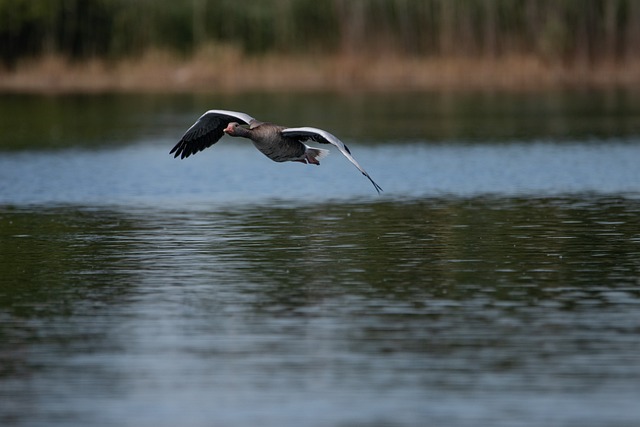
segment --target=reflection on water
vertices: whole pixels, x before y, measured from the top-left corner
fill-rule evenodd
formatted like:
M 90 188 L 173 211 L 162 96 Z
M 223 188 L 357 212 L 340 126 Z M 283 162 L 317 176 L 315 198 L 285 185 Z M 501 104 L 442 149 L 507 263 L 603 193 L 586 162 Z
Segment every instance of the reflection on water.
M 0 208 L 0 401 L 0 423 L 11 425 L 388 425 L 582 425 L 635 426 L 640 418 L 637 402 L 640 392 L 640 201 L 621 196 L 544 198 L 434 198 L 403 202 L 241 206 L 196 210 L 75 207 Z
M 392 144 L 374 147 L 349 142 L 352 152 L 385 191 L 379 197 L 367 180 L 335 148 L 319 167 L 290 162 L 277 164 L 266 158 L 248 142 L 226 138 L 210 149 L 187 160 L 174 159 L 167 153 L 173 142 L 168 140 L 109 150 L 63 150 L 51 152 L 23 152 L 0 155 L 0 205 L 45 205 L 138 206 L 170 208 L 210 209 L 239 204 L 282 203 L 319 203 L 338 200 L 344 201 L 403 200 L 437 196 L 474 197 L 481 195 L 524 196 L 579 194 L 619 194 L 636 197 L 640 192 L 640 175 L 636 160 L 640 157 L 639 141 L 610 141 L 605 144 L 574 143 L 557 144 L 553 143 L 463 144 L 436 145 L 418 144 Z
M 426 141 L 435 142 L 464 141 L 485 142 L 524 140 L 578 141 L 600 139 L 623 139 L 640 134 L 640 97 L 636 91 L 612 91 L 517 93 L 395 93 L 301 94 L 185 95 L 113 95 L 34 96 L 0 94 L 0 150 L 55 149 L 66 147 L 109 147 L 127 145 L 136 140 L 170 139 L 172 147 L 185 130 L 204 111 L 217 108 L 246 112 L 259 119 L 290 126 L 312 126 L 326 129 L 345 139 L 379 143 L 394 141 Z

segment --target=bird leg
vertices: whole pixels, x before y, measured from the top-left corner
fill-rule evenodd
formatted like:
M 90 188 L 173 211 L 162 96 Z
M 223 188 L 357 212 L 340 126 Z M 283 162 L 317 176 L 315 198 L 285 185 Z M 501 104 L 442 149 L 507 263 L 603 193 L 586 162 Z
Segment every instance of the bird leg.
M 319 165 L 320 163 L 310 152 L 306 152 L 305 155 L 305 163 L 307 162 L 310 164 Z

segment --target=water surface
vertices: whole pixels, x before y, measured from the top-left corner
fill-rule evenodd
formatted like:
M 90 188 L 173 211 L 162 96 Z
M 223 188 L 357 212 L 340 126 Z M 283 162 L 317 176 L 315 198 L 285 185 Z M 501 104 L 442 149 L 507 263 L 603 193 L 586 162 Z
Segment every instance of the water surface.
M 262 94 L 244 101 L 211 97 L 0 97 L 2 110 L 18 104 L 0 147 L 0 424 L 21 426 L 80 425 L 299 426 L 480 426 L 636 426 L 640 420 L 640 172 L 639 112 L 637 99 L 626 94 L 503 95 L 383 97 L 280 96 L 269 106 Z M 336 150 L 317 167 L 272 163 L 249 145 L 228 139 L 188 160 L 173 160 L 167 152 L 204 106 L 244 110 L 261 118 L 282 110 L 282 122 L 325 127 L 344 136 L 354 155 L 385 190 L 382 196 Z M 398 120 L 418 129 L 386 134 L 384 129 L 397 129 Z

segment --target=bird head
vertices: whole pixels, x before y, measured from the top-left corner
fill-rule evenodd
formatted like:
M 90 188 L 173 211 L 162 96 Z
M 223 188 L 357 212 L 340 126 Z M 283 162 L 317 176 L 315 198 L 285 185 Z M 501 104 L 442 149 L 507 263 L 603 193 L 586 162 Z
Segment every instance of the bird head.
M 235 131 L 235 128 L 239 126 L 239 123 L 235 122 L 230 122 L 227 127 L 223 130 L 225 134 L 233 135 Z

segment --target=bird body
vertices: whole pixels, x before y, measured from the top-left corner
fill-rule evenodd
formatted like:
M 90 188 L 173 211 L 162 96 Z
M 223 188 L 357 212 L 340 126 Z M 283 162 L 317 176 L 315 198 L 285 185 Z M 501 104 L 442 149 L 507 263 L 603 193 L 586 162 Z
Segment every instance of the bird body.
M 286 128 L 268 123 L 261 123 L 257 124 L 252 128 L 246 128 L 235 123 L 232 123 L 223 131 L 229 135 L 236 137 L 244 137 L 250 139 L 255 147 L 261 152 L 272 160 L 277 162 L 294 161 L 300 161 L 305 159 L 305 153 L 309 147 L 291 138 L 282 138 L 282 132 Z
M 200 117 L 185 133 L 181 139 L 173 148 L 170 153 L 177 157 L 185 158 L 215 144 L 225 133 L 234 137 L 242 137 L 250 139 L 257 149 L 272 160 L 277 162 L 294 161 L 304 163 L 319 165 L 319 161 L 330 152 L 326 150 L 307 146 L 303 141 L 311 140 L 320 143 L 331 144 L 337 147 L 342 153 L 363 175 L 369 179 L 378 193 L 382 190 L 352 156 L 350 151 L 345 144 L 329 132 L 320 129 L 309 127 L 288 128 L 270 123 L 261 122 L 244 113 L 225 110 L 209 110 Z

